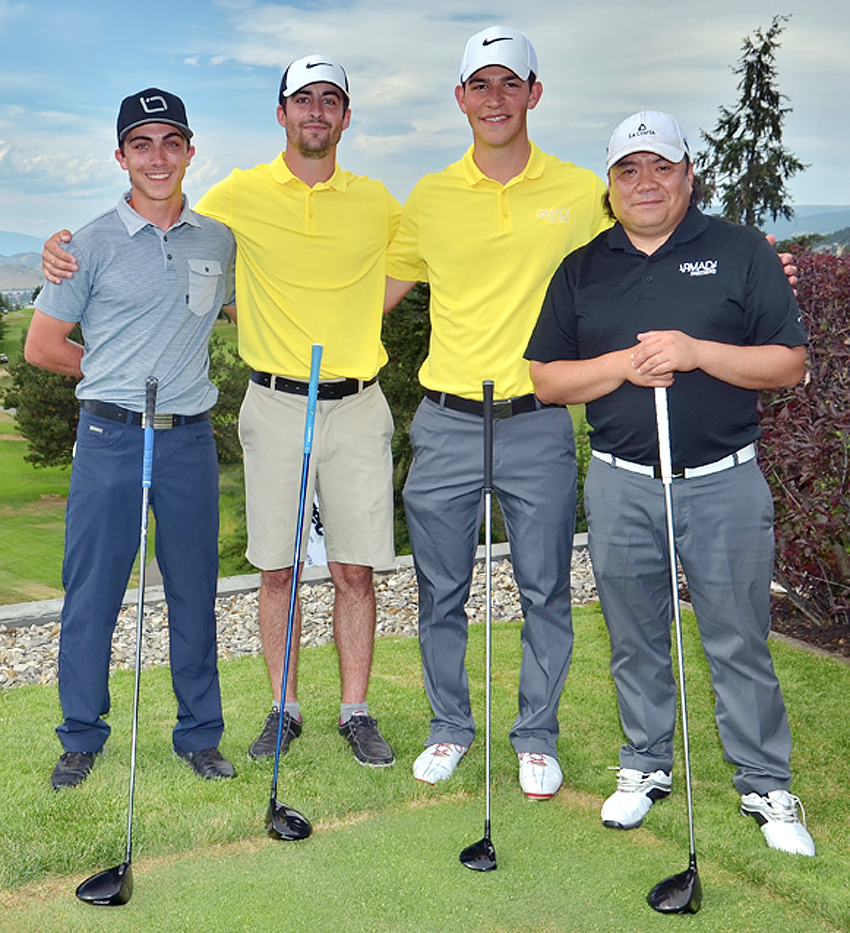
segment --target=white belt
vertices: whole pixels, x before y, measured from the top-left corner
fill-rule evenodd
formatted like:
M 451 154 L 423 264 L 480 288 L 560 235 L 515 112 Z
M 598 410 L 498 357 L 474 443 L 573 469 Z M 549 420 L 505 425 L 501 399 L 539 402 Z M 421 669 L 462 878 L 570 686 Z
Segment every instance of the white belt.
M 697 478 L 717 473 L 747 462 L 755 458 L 756 454 L 755 443 L 750 443 L 734 453 L 716 461 L 696 467 L 674 468 L 673 473 L 674 478 Z M 660 467 L 635 463 L 618 458 L 609 453 L 592 450 L 592 456 L 617 468 L 655 478 L 661 478 Z

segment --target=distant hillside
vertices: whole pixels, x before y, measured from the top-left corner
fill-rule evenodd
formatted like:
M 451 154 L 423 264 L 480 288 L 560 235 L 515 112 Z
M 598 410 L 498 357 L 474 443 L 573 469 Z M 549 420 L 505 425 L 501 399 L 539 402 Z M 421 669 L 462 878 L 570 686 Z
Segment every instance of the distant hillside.
M 33 252 L 23 253 L 8 257 L 0 257 L 0 291 L 10 291 L 22 289 L 33 289 L 44 282 L 41 270 L 41 253 L 39 248 L 39 252 Z
M 845 227 L 847 228 L 830 233 L 830 237 L 833 242 L 846 246 L 850 246 L 850 227 Z
M 800 205 L 794 205 L 795 215 L 792 220 L 764 221 L 764 232 L 773 234 L 780 240 L 788 239 L 798 235 L 810 233 L 830 234 L 843 228 L 850 226 L 850 206 Z
M 0 259 L 17 255 L 17 254 L 37 252 L 41 253 L 43 246 L 44 239 L 28 235 L 4 231 L 0 231 Z

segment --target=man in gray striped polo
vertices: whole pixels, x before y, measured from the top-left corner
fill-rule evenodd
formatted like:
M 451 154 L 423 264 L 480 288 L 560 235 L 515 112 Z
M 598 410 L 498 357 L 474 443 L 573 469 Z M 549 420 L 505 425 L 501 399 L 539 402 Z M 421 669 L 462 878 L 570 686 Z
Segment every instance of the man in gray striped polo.
M 178 707 L 172 749 L 203 779 L 232 777 L 234 768 L 218 750 L 223 724 L 216 656 L 215 602 L 218 566 L 218 465 L 209 412 L 219 393 L 208 377 L 208 339 L 219 309 L 231 297 L 234 238 L 226 226 L 190 211 L 182 192 L 182 180 L 195 152 L 182 100 L 166 91 L 152 87 L 124 99 L 118 115 L 116 160 L 129 175 L 131 187 L 115 207 L 76 232 L 69 248 L 79 261 L 80 273 L 59 285 L 48 283 L 38 297 L 25 349 L 26 360 L 37 366 L 77 378 L 81 411 L 67 507 L 63 581 L 65 588 L 59 652 L 59 690 L 64 720 L 56 730 L 65 751 L 51 774 L 54 789 L 78 786 L 88 775 L 111 730 L 104 719 L 110 708 L 108 678 L 112 634 L 139 543 L 145 382 L 150 375 L 158 379 L 157 416 L 151 503 L 156 519 L 156 549 L 169 609 L 171 673 Z M 76 323 L 82 325 L 83 345 L 68 339 Z

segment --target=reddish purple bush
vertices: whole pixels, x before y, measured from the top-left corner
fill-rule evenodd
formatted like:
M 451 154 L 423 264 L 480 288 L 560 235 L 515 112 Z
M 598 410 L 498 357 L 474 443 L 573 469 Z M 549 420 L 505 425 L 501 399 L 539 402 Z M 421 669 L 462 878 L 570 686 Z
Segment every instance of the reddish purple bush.
M 760 463 L 774 494 L 776 513 L 776 580 L 786 588 L 796 605 L 815 621 L 825 624 L 850 621 L 850 404 L 850 257 L 803 250 L 794 254 L 799 276 L 798 299 L 809 337 L 807 376 L 796 388 L 760 393 L 763 436 L 760 446 Z

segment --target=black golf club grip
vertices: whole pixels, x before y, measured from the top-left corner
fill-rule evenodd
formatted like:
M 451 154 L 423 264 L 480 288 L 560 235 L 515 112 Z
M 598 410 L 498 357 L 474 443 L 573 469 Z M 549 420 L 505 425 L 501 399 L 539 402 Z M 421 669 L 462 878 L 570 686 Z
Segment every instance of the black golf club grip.
M 483 396 L 484 440 L 484 488 L 492 491 L 493 483 L 493 427 L 494 415 L 493 411 L 494 395 L 494 381 L 486 380 L 482 384 Z
M 153 376 L 149 376 L 146 380 L 145 388 L 146 388 L 145 404 L 144 421 L 143 426 L 145 427 L 153 425 L 155 414 L 158 379 Z

